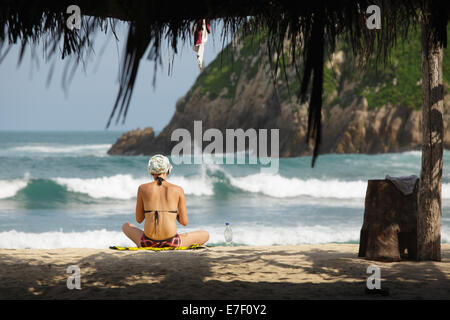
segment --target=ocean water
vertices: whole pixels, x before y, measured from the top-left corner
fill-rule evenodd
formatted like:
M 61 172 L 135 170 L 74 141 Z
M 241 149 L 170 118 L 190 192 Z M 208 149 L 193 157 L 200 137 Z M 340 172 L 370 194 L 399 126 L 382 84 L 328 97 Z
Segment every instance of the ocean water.
M 168 180 L 183 187 L 187 196 L 187 206 L 190 224 L 186 227 L 178 226 L 179 233 L 202 229 L 210 232 L 210 245 L 224 245 L 225 222 L 230 222 L 233 232 L 233 241 L 238 245 L 259 245 L 341 243 L 358 243 L 364 210 L 364 200 L 368 179 L 382 179 L 388 174 L 392 176 L 420 175 L 421 152 L 415 151 L 410 152 L 372 155 L 349 154 L 345 155 L 321 155 L 312 169 L 310 157 L 280 158 L 278 174 L 264 174 L 257 165 L 221 165 L 213 164 L 191 165 L 176 165 Z M 138 185 L 152 180 L 146 169 L 149 156 L 109 156 L 105 153 L 122 132 L 0 132 L 0 248 L 54 248 L 71 247 L 106 248 L 111 245 L 134 245 L 120 232 L 123 222 L 135 222 L 135 202 Z M 450 151 L 444 151 L 442 241 L 450 242 Z

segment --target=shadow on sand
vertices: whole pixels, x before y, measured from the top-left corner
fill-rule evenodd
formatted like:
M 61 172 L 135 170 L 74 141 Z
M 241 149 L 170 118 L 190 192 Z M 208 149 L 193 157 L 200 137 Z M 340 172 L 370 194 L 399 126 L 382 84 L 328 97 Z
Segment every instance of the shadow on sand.
M 445 273 L 433 262 L 411 262 L 385 263 L 365 260 L 356 257 L 357 253 L 344 253 L 336 251 L 315 249 L 303 251 L 277 249 L 266 251 L 255 246 L 250 249 L 244 247 L 218 253 L 213 248 L 202 252 L 113 252 L 103 251 L 89 255 L 77 260 L 67 260 L 67 263 L 47 264 L 36 258 L 16 257 L 14 253 L 3 255 L 0 264 L 1 299 L 221 299 L 405 299 L 448 299 L 450 295 L 450 282 L 449 275 Z M 389 288 L 390 296 L 372 295 L 365 294 L 366 280 L 369 275 L 365 272 L 370 264 L 380 266 L 382 288 Z M 67 265 L 78 265 L 81 270 L 81 290 L 67 290 L 66 281 L 69 276 L 66 272 Z M 442 264 L 450 264 L 450 249 L 442 249 Z M 23 277 L 17 277 L 17 270 L 21 270 Z

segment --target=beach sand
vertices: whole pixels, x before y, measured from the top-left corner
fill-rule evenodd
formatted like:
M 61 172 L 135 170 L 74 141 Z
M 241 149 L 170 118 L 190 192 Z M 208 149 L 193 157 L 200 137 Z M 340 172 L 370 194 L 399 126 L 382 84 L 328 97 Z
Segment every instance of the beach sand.
M 237 247 L 211 247 L 203 250 L 154 252 L 148 251 L 121 251 L 89 249 L 56 249 L 48 250 L 26 249 L 0 249 L 0 299 L 450 299 L 450 244 L 442 244 L 442 262 L 424 262 L 404 261 L 396 263 L 385 263 L 357 258 L 358 244 L 325 244 L 320 245 Z M 389 288 L 389 296 L 366 294 L 367 267 L 371 265 L 379 266 L 381 271 L 381 288 Z M 68 290 L 67 285 L 67 268 L 70 264 L 79 266 L 81 273 L 81 290 Z

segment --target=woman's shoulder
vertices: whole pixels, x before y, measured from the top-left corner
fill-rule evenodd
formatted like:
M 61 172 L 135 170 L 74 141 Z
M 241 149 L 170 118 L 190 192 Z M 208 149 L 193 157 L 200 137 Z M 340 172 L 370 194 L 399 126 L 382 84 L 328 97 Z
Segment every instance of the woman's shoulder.
M 152 184 L 155 182 L 150 182 L 146 183 L 139 185 L 138 190 L 143 190 L 147 188 Z
M 174 184 L 167 181 L 166 181 L 168 186 L 174 190 L 178 191 L 179 192 L 184 192 L 183 188 L 180 186 Z

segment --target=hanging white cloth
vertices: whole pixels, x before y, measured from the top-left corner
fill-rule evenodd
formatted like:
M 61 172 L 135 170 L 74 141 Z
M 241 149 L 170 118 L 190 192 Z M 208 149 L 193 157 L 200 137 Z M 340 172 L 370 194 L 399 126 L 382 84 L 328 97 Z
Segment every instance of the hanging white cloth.
M 194 43 L 193 49 L 197 54 L 196 56 L 200 71 L 203 67 L 204 44 L 207 42 L 208 36 L 209 31 L 210 33 L 209 23 L 204 19 L 201 20 L 196 22 L 193 27 Z

